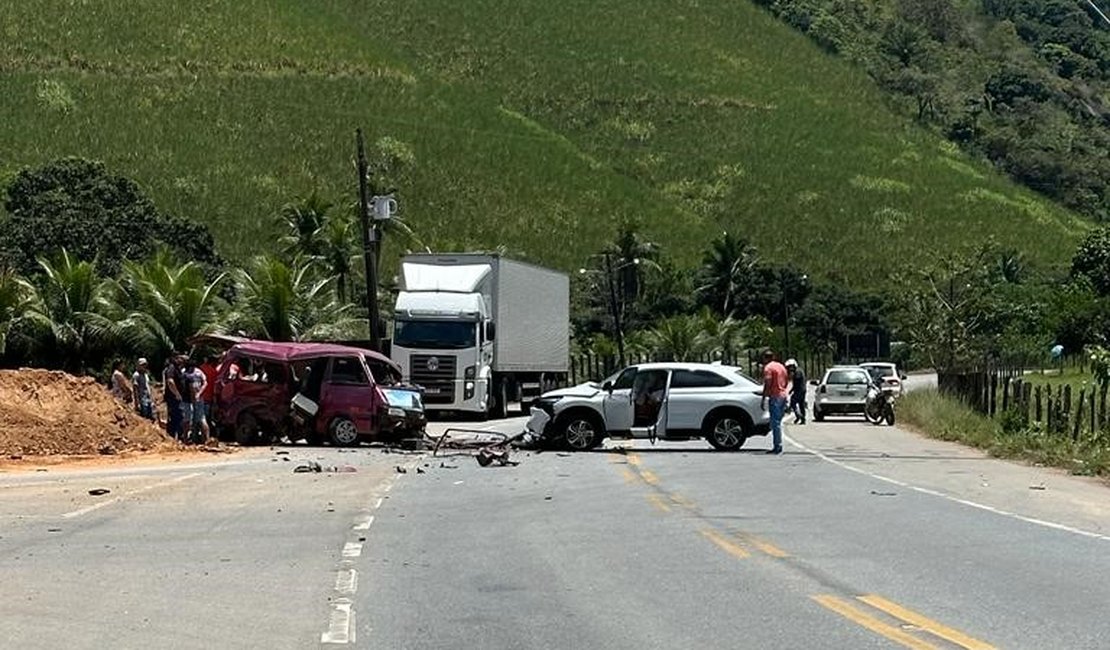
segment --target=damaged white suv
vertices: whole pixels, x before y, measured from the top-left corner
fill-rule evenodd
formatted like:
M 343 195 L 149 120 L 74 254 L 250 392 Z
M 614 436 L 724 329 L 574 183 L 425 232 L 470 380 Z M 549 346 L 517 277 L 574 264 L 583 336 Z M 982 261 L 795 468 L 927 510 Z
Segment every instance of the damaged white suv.
M 681 440 L 704 438 L 718 450 L 738 450 L 749 437 L 767 434 L 770 427 L 768 414 L 761 405 L 762 385 L 746 375 L 739 368 L 715 364 L 670 362 L 645 364 L 625 368 L 600 383 L 590 383 L 545 393 L 534 402 L 527 428 L 529 433 L 542 440 L 560 443 L 573 450 L 587 450 L 597 447 L 606 437 Z

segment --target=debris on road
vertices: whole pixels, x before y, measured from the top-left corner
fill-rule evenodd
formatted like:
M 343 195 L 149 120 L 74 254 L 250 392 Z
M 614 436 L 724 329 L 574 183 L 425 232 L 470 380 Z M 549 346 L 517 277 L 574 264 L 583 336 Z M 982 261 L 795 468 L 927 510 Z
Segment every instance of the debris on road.
M 441 468 L 452 469 L 456 469 L 460 466 L 456 465 L 448 465 L 442 462 L 441 462 L 439 467 Z
M 877 496 L 897 496 L 897 493 L 893 492 L 880 492 L 875 490 L 871 490 L 870 494 Z
M 407 469 L 403 467 L 399 466 L 395 466 L 396 473 L 403 474 L 407 473 Z
M 517 466 L 520 462 L 510 460 L 508 451 L 491 448 L 488 447 L 480 449 L 477 455 L 477 461 L 480 466 L 487 467 L 496 462 L 501 466 Z
M 296 466 L 293 470 L 294 473 L 319 473 L 323 471 L 322 465 L 315 461 L 307 461 L 309 462 Z
M 111 490 L 102 488 L 98 488 L 96 489 L 92 489 L 88 490 L 88 494 L 92 496 L 99 496 L 109 494 Z
M 417 474 L 424 474 L 425 472 L 426 471 L 422 468 L 418 467 L 416 469 Z
M 1030 484 L 1029 489 L 1034 490 L 1046 490 L 1046 486 L 1042 483 L 1043 484 L 1035 485 L 1031 485 Z

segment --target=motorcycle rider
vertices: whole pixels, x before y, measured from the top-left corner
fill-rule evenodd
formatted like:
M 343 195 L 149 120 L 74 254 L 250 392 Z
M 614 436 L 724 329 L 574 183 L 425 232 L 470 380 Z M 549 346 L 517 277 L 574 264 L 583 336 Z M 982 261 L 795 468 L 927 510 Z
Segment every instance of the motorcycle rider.
M 794 419 L 793 424 L 799 424 L 804 425 L 806 421 L 806 411 L 807 407 L 806 398 L 806 380 L 804 372 L 799 368 L 795 359 L 787 359 L 785 365 L 791 385 L 789 397 L 791 411 L 794 415 Z

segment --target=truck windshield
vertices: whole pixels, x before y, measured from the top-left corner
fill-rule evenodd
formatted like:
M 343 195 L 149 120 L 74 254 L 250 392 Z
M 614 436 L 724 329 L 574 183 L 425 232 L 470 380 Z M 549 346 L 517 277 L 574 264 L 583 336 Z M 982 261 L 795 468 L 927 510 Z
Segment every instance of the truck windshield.
M 400 347 L 434 349 L 460 349 L 474 346 L 476 342 L 476 323 L 472 322 L 446 321 L 396 321 L 393 344 Z

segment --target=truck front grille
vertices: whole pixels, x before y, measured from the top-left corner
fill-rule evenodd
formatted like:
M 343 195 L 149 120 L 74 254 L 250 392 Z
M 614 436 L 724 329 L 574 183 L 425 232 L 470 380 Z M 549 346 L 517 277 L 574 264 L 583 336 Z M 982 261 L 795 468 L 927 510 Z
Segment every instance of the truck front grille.
M 441 404 L 454 402 L 455 396 L 456 357 L 444 355 L 413 355 L 410 360 L 411 367 L 410 374 L 412 382 L 424 388 L 424 404 Z

